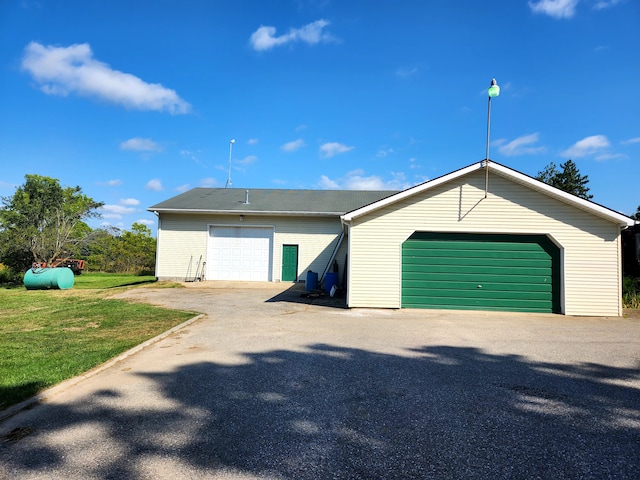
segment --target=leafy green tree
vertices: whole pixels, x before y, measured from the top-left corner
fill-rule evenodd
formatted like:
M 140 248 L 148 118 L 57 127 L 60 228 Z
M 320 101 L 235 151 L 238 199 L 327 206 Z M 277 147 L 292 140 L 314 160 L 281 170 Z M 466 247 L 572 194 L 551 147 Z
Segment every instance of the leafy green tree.
M 594 197 L 588 193 L 589 189 L 587 185 L 589 181 L 588 176 L 581 175 L 576 165 L 572 160 L 570 160 L 560 165 L 560 169 L 552 162 L 537 174 L 535 178 L 554 187 L 584 199 L 589 200 Z
M 640 204 L 637 208 L 636 212 L 632 215 L 629 217 L 638 221 L 640 221 Z
M 44 176 L 27 174 L 25 178 L 25 183 L 17 188 L 13 197 L 2 197 L 2 208 L 0 208 L 0 260 L 15 270 L 22 270 L 33 262 L 49 262 L 76 250 L 89 227 L 84 223 L 84 219 L 100 217 L 98 209 L 103 203 L 97 202 L 83 193 L 80 187 L 62 187 L 57 179 Z
M 152 231 L 145 225 L 137 222 L 132 224 L 131 231 L 124 231 L 121 236 L 121 241 L 123 249 L 128 254 L 122 257 L 127 261 L 123 266 L 125 271 L 140 273 L 143 271 L 153 271 L 155 263 L 156 242 L 152 235 Z
M 90 234 L 83 250 L 87 262 L 87 266 L 90 270 L 117 273 L 133 273 L 154 272 L 156 243 L 149 228 L 142 223 L 134 223 L 130 231 L 123 230 L 113 227 L 105 229 L 96 229 Z

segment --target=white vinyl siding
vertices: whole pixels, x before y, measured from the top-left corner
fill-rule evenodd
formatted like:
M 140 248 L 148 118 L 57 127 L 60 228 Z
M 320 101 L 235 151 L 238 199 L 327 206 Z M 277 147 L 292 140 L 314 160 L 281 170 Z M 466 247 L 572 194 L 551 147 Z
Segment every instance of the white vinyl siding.
M 281 281 L 282 265 L 282 244 L 299 244 L 298 279 L 305 280 L 307 271 L 312 270 L 320 274 L 324 271 L 342 229 L 339 217 L 300 217 L 245 215 L 241 223 L 238 215 L 174 214 L 162 213 L 161 218 L 161 227 L 158 233 L 158 247 L 156 276 L 161 279 L 184 280 L 190 258 L 193 257 L 194 266 L 200 256 L 206 261 L 209 230 L 211 226 L 257 227 L 261 226 L 273 228 L 271 279 L 275 281 Z
M 564 314 L 575 315 L 617 316 L 621 314 L 620 285 L 619 234 L 618 225 L 525 186 L 496 175 L 490 175 L 488 198 L 484 198 L 485 179 L 483 169 L 354 219 L 349 232 L 349 269 L 348 301 L 349 307 L 401 308 L 401 245 L 414 231 L 449 232 L 547 234 L 561 249 L 561 301 Z

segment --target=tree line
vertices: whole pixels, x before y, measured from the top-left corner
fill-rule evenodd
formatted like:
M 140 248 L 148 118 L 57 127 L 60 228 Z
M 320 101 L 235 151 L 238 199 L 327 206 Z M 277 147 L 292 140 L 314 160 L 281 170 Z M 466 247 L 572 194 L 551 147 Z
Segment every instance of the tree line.
M 118 273 L 154 274 L 156 243 L 149 228 L 142 223 L 134 223 L 129 231 L 112 227 L 93 229 L 85 222 L 90 219 L 100 217 L 100 209 L 104 204 L 85 195 L 80 187 L 62 187 L 57 179 L 44 176 L 27 174 L 23 185 L 19 186 L 13 196 L 2 197 L 0 209 L 0 264 L 16 274 L 24 272 L 34 264 L 52 264 L 58 260 L 81 259 L 85 261 L 85 270 Z

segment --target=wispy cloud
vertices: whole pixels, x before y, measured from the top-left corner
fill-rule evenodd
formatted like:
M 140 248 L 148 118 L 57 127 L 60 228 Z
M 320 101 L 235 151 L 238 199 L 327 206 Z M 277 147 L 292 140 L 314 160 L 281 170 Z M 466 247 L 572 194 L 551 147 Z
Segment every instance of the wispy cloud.
M 565 151 L 561 152 L 561 156 L 569 158 L 580 158 L 597 154 L 606 148 L 610 146 L 610 144 L 606 136 L 602 135 L 593 135 L 585 138 L 577 142 Z
M 547 15 L 557 19 L 574 17 L 578 0 L 539 0 L 537 1 L 529 1 L 528 4 L 530 8 L 533 12 Z
M 122 205 L 111 204 L 109 205 L 105 205 L 99 208 L 102 217 L 110 219 L 121 219 L 125 215 L 133 213 L 137 210 L 133 207 Z
M 295 42 L 301 42 L 312 45 L 333 40 L 333 37 L 322 30 L 330 24 L 327 20 L 321 19 L 298 28 L 291 28 L 288 33 L 276 37 L 276 28 L 272 26 L 261 26 L 250 36 L 250 42 L 253 48 L 258 51 L 270 50 L 275 47 Z
M 536 154 L 542 153 L 546 151 L 546 147 L 534 145 L 539 141 L 539 133 L 533 133 L 531 134 L 523 135 L 507 143 L 506 139 L 501 139 L 494 142 L 499 145 L 498 149 L 500 153 L 506 156 L 514 156 Z
M 136 206 L 140 204 L 140 202 L 138 199 L 132 198 L 127 198 L 125 199 L 120 199 L 120 202 L 118 202 L 122 205 L 132 206 Z
M 259 143 L 259 140 L 256 138 L 250 138 L 247 142 L 248 145 L 255 145 Z
M 598 1 L 593 7 L 593 9 L 598 10 L 600 10 L 612 7 L 619 3 L 620 3 L 621 0 L 601 0 L 603 1 Z
M 159 144 L 148 138 L 140 138 L 136 137 L 125 141 L 120 144 L 120 149 L 123 150 L 135 151 L 150 152 L 158 152 L 163 151 Z
M 636 137 L 620 142 L 624 145 L 628 145 L 638 143 L 640 143 L 640 137 Z
M 200 180 L 199 185 L 201 187 L 208 188 L 212 188 L 218 186 L 218 182 L 215 178 L 211 177 L 207 177 L 209 178 L 204 178 Z
M 135 222 L 138 223 L 148 226 L 156 225 L 155 224 L 155 222 L 151 220 L 145 219 L 140 219 Z
M 199 165 L 203 164 L 202 163 L 199 157 L 201 157 L 200 156 L 202 152 L 201 150 L 193 151 L 184 149 L 179 152 L 181 156 L 190 160 Z
M 618 154 L 612 153 L 603 153 L 605 154 L 598 155 L 594 157 L 596 161 L 602 161 L 611 160 L 619 158 L 626 158 L 626 154 L 616 153 Z
M 123 184 L 123 182 L 119 179 L 114 179 L 104 182 L 96 182 L 96 184 L 102 186 L 106 186 L 110 187 L 119 186 Z
M 404 173 L 400 172 L 391 172 L 391 178 L 385 181 L 381 176 L 374 175 L 366 176 L 361 168 L 348 172 L 344 177 L 337 179 L 332 179 L 326 175 L 321 176 L 317 186 L 323 189 L 369 190 L 403 190 L 412 186 L 406 179 Z
M 393 148 L 389 147 L 383 147 L 379 149 L 376 155 L 376 157 L 381 158 L 383 158 L 389 155 L 389 154 L 393 154 L 394 152 Z
M 351 146 L 347 146 L 347 145 L 336 142 L 330 142 L 323 144 L 320 148 L 320 155 L 324 158 L 329 158 L 339 154 L 345 153 L 355 148 L 355 147 Z
M 398 68 L 395 73 L 396 76 L 403 78 L 409 77 L 414 75 L 419 72 L 417 67 L 413 67 L 411 68 Z
M 150 179 L 145 186 L 145 188 L 151 190 L 156 191 L 160 191 L 164 190 L 162 185 L 161 180 L 157 179 Z
M 45 94 L 65 96 L 74 93 L 82 96 L 93 97 L 133 109 L 146 110 L 167 111 L 174 114 L 189 113 L 190 105 L 179 97 L 174 90 L 166 88 L 159 84 L 148 83 L 133 75 L 112 69 L 109 65 L 93 58 L 93 53 L 89 44 L 76 44 L 66 47 L 47 46 L 32 41 L 26 48 L 21 67 L 31 74 Z
M 249 155 L 242 159 L 234 160 L 235 164 L 244 166 L 249 165 L 253 163 L 258 160 L 258 157 L 254 155 Z
M 302 139 L 298 139 L 293 141 L 286 143 L 280 147 L 282 151 L 289 152 L 293 152 L 307 145 L 305 143 Z

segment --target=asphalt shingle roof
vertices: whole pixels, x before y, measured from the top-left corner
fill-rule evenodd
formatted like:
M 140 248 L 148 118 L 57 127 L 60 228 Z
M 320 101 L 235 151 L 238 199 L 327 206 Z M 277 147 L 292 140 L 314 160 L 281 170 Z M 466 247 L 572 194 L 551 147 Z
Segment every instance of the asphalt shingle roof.
M 246 213 L 320 215 L 340 215 L 362 207 L 397 193 L 396 191 L 319 190 L 273 189 L 208 188 L 195 188 L 152 206 L 147 209 L 155 212 Z M 249 203 L 246 203 L 247 190 Z

